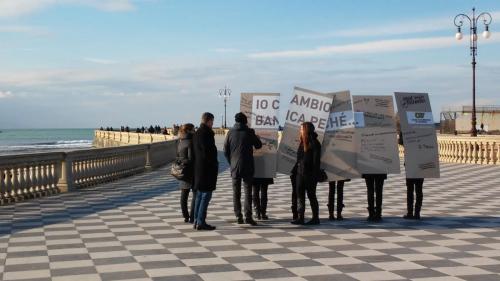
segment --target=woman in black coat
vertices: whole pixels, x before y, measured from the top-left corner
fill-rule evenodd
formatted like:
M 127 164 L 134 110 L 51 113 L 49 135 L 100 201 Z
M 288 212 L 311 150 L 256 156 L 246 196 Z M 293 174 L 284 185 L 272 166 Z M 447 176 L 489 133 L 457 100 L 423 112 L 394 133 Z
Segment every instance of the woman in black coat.
M 193 185 L 194 169 L 194 155 L 193 150 L 192 139 L 194 131 L 194 125 L 189 123 L 181 126 L 179 134 L 179 139 L 177 149 L 177 160 L 182 162 L 186 166 L 188 171 L 187 176 L 184 180 L 179 180 L 179 188 L 181 191 L 181 196 L 180 201 L 181 209 L 185 222 L 189 222 L 193 223 L 194 219 L 194 209 L 196 196 L 196 192 L 194 189 L 192 196 L 190 212 L 188 210 L 188 202 L 189 194 L 192 189 Z
M 311 220 L 305 224 L 310 225 L 316 225 L 320 223 L 319 216 L 319 206 L 316 194 L 316 188 L 321 171 L 320 169 L 321 145 L 317 139 L 317 134 L 313 131 L 315 130 L 314 125 L 310 122 L 305 122 L 301 124 L 300 137 L 300 144 L 297 153 L 297 161 L 294 168 L 297 171 L 296 178 L 298 209 L 298 218 L 291 223 L 294 224 L 304 224 L 305 202 L 305 198 L 306 192 L 309 199 L 313 216 Z

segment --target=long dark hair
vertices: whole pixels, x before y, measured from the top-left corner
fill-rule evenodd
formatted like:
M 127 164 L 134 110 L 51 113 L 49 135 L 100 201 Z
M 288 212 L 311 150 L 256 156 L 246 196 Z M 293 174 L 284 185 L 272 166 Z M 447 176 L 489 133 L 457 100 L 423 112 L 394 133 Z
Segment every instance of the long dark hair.
M 300 140 L 303 145 L 304 149 L 304 151 L 308 151 L 311 145 L 312 140 L 315 132 L 315 128 L 313 124 L 310 122 L 305 122 L 301 124 L 302 132 L 300 136 Z
M 194 125 L 190 123 L 186 123 L 180 127 L 179 132 L 180 137 L 185 137 L 190 133 L 194 131 Z

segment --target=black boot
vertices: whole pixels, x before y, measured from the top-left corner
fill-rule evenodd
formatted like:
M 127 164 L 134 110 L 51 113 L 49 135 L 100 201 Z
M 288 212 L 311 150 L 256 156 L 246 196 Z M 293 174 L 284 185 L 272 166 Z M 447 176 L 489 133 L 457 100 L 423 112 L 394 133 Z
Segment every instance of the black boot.
M 330 221 L 335 220 L 334 212 L 334 208 L 335 207 L 331 206 L 331 204 L 326 205 L 328 206 L 329 218 Z
M 311 220 L 304 224 L 309 225 L 319 225 L 320 223 L 319 217 L 313 217 Z
M 250 225 L 255 226 L 257 225 L 257 221 L 256 223 L 255 220 L 251 217 L 246 217 L 245 219 L 245 223 Z
M 420 216 L 421 206 L 417 205 L 415 207 L 415 213 L 414 217 L 415 219 L 420 220 L 421 218 Z
M 243 216 L 238 216 L 237 219 L 237 223 L 239 224 L 243 224 L 244 223 Z
M 382 219 L 382 211 L 381 207 L 377 207 L 375 211 L 375 218 L 374 216 L 375 221 L 381 221 Z
M 408 198 L 408 195 L 407 198 L 407 214 L 402 217 L 405 219 L 414 219 L 413 208 L 413 198 Z
M 292 207 L 293 222 L 294 221 L 298 219 L 298 213 L 296 209 Z
M 407 207 L 407 214 L 402 217 L 405 219 L 414 219 L 415 217 L 413 213 L 413 204 L 408 204 Z
M 375 212 L 373 208 L 367 208 L 369 215 L 367 219 L 369 221 L 375 221 Z
M 256 208 L 255 211 L 256 218 L 257 220 L 261 220 L 261 215 L 260 211 Z
M 304 223 L 304 214 L 300 214 L 300 216 L 298 213 L 297 217 L 298 218 L 294 220 L 290 223 L 297 225 L 303 225 Z
M 342 205 L 337 207 L 337 220 L 342 220 L 344 219 L 341 214 L 342 214 L 342 211 L 344 206 L 342 203 Z

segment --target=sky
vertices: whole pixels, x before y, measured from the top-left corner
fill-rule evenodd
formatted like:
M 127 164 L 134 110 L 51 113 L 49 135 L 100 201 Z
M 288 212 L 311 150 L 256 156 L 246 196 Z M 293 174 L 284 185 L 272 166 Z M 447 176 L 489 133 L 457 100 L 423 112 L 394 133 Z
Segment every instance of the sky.
M 0 128 L 90 128 L 127 125 L 133 127 L 152 124 L 169 125 L 187 122 L 198 123 L 202 112 L 209 111 L 216 116 L 216 125 L 220 125 L 224 111 L 223 100 L 218 97 L 219 90 L 227 85 L 232 93 L 228 105 L 228 124 L 232 124 L 234 114 L 239 111 L 239 96 L 241 92 L 278 92 L 282 95 L 283 114 L 295 86 L 322 92 L 350 90 L 353 95 L 392 95 L 395 91 L 429 93 L 435 118 L 439 121 L 439 113 L 443 107 L 471 104 L 472 81 L 471 58 L 467 40 L 455 41 L 454 16 L 460 13 L 470 14 L 474 5 L 479 12 L 486 11 L 492 15 L 491 38 L 487 40 L 480 37 L 477 61 L 477 104 L 500 105 L 500 0 L 428 0 L 412 1 L 380 0 L 324 1 L 272 0 L 199 1 L 189 0 L 0 0 Z M 479 33 L 485 29 L 480 21 Z

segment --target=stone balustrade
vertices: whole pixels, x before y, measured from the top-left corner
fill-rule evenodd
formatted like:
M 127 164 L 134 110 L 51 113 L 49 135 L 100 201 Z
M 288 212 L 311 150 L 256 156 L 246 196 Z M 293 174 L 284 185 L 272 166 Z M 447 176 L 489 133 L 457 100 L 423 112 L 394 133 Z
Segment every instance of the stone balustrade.
M 438 135 L 439 156 L 440 162 L 463 163 L 475 164 L 494 165 L 500 165 L 500 136 L 482 136 L 474 137 L 447 135 Z M 400 145 L 399 150 L 400 157 L 404 157 L 404 147 Z
M 175 159 L 176 151 L 176 140 L 117 147 L 89 149 L 66 152 L 44 153 L 0 156 L 0 204 L 4 204 L 61 192 L 66 192 L 76 188 L 82 188 L 112 181 L 161 166 Z
M 159 142 L 163 142 L 177 139 L 177 137 L 172 135 L 153 134 L 147 133 L 124 132 L 114 131 L 106 131 L 96 130 L 94 133 L 94 145 L 97 147 L 112 147 L 125 145 L 140 144 L 147 144 Z

